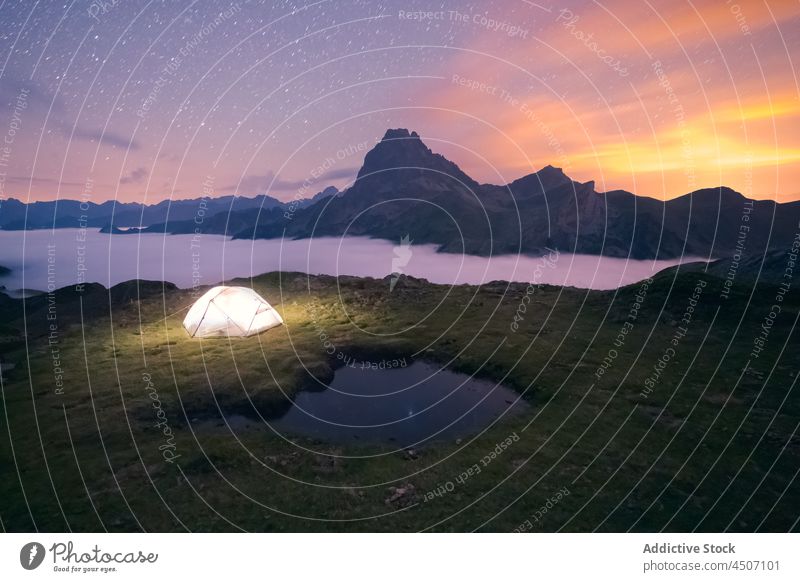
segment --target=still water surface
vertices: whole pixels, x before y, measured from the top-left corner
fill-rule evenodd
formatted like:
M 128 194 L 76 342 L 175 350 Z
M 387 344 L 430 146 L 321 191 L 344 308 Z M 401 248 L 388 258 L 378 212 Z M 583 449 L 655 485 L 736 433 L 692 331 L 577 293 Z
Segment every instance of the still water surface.
M 405 367 L 378 369 L 346 366 L 337 370 L 331 384 L 323 390 L 307 390 L 297 393 L 293 406 L 282 417 L 268 421 L 274 430 L 291 435 L 299 435 L 331 442 L 391 443 L 400 447 L 416 446 L 430 440 L 454 439 L 480 432 L 504 414 L 505 419 L 529 408 L 516 392 L 495 383 L 448 370 L 423 361 L 416 361 Z

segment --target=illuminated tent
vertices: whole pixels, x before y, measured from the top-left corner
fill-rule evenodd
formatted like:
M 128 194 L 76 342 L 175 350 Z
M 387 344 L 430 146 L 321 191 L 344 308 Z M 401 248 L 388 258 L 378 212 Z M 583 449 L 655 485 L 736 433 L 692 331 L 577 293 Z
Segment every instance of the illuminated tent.
M 253 290 L 246 287 L 217 286 L 209 290 L 192 305 L 183 322 L 184 326 L 191 337 L 244 337 L 254 335 L 283 323 L 282 319 L 272 306 Z

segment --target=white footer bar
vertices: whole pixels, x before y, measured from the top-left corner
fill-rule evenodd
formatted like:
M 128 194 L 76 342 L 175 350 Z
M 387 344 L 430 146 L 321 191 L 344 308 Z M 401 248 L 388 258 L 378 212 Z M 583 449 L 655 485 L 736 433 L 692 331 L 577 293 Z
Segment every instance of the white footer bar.
M 0 580 L 166 580 L 171 576 L 205 580 L 257 575 L 262 580 L 324 580 L 328 582 L 451 580 L 459 582 L 549 579 L 626 581 L 631 580 L 800 580 L 800 537 L 790 534 L 362 534 L 0 534 Z

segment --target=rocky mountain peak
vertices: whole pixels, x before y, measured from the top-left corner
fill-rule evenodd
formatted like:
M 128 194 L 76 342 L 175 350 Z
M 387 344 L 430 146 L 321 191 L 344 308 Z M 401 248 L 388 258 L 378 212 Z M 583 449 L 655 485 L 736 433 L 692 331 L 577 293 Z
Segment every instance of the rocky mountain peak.
M 363 165 L 358 174 L 358 181 L 370 176 L 379 176 L 389 170 L 408 172 L 416 174 L 426 174 L 432 178 L 437 174 L 436 178 L 446 179 L 451 178 L 474 187 L 478 184 L 464 173 L 458 166 L 441 155 L 433 152 L 424 143 L 417 132 L 401 128 L 387 130 L 381 141 L 371 150 L 366 154 Z
M 545 192 L 563 185 L 573 183 L 572 179 L 564 173 L 563 169 L 548 165 L 538 171 L 525 176 L 516 180 L 508 185 L 517 196 L 528 196 Z
M 399 128 L 395 129 L 389 129 L 388 128 L 381 141 L 384 141 L 400 139 L 419 139 L 419 134 L 414 131 L 409 132 L 409 130 L 404 128 Z

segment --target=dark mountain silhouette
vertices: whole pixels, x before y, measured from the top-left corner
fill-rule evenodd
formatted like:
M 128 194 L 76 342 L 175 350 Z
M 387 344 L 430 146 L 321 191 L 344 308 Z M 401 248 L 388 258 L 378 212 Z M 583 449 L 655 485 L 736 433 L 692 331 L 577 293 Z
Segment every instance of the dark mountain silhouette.
M 302 200 L 299 207 L 306 207 L 323 199 L 339 194 L 338 189 L 332 186 L 328 186 L 323 190 L 318 193 L 311 198 L 306 200 Z
M 766 248 L 781 249 L 790 245 L 800 223 L 800 202 L 778 204 L 773 201 L 753 201 L 726 187 L 702 189 L 666 202 L 620 190 L 598 193 L 592 181 L 583 183 L 572 180 L 561 169 L 549 166 L 505 185 L 478 184 L 453 163 L 428 148 L 416 132 L 392 128 L 368 154 L 353 186 L 336 196 L 323 199 L 289 214 L 273 208 L 259 213 L 233 213 L 223 221 L 207 221 L 202 229 L 241 238 L 260 238 L 359 235 L 398 241 L 408 235 L 415 244 L 434 243 L 441 251 L 484 255 L 511 253 L 538 254 L 551 247 L 563 251 L 640 259 L 673 258 L 685 255 L 714 258 L 731 256 L 737 249 L 748 254 L 762 253 Z M 152 228 L 163 232 L 192 232 L 195 225 L 175 223 L 166 229 L 163 224 Z
M 686 263 L 666 269 L 660 273 L 671 275 L 677 272 L 703 272 L 720 278 L 747 285 L 752 285 L 756 283 L 774 285 L 785 285 L 793 280 L 793 271 L 786 268 L 790 266 L 790 248 L 780 249 L 781 250 L 771 249 L 763 253 L 742 256 L 737 258 L 729 257 L 716 260 L 709 263 L 701 262 Z
M 9 230 L 92 227 L 102 228 L 104 232 L 113 233 L 130 232 L 119 228 L 187 221 L 192 222 L 196 219 L 202 219 L 222 213 L 235 212 L 249 212 L 260 209 L 285 208 L 288 204 L 266 195 L 246 197 L 226 196 L 162 201 L 152 205 L 107 201 L 99 204 L 90 202 L 83 205 L 77 200 L 66 200 L 35 202 L 27 204 L 13 198 L 0 202 L 0 229 Z M 297 206 L 302 208 L 338 192 L 334 187 L 328 187 L 313 198 L 298 201 Z
M 620 190 L 598 193 L 593 182 L 574 181 L 559 168 L 549 166 L 504 185 L 479 184 L 452 162 L 428 149 L 416 132 L 391 128 L 367 155 L 353 185 L 341 193 L 329 187 L 311 199 L 283 204 L 267 197 L 206 199 L 205 215 L 200 225 L 194 220 L 201 200 L 171 202 L 168 224 L 164 218 L 167 202 L 144 208 L 144 220 L 141 205 L 117 205 L 113 225 L 108 217 L 112 202 L 98 205 L 97 218 L 90 219 L 90 223 L 111 232 L 119 232 L 115 227 L 149 225 L 144 232 L 225 234 L 237 238 L 297 238 L 351 235 L 386 239 L 397 242 L 407 236 L 417 244 L 432 243 L 444 252 L 486 255 L 515 253 L 540 254 L 549 248 L 561 251 L 641 259 L 666 259 L 688 255 L 703 258 L 725 258 L 738 252 L 755 256 L 769 249 L 779 250 L 789 248 L 800 224 L 800 202 L 784 203 L 750 200 L 726 186 L 699 190 L 665 202 Z M 58 209 L 57 225 L 76 226 L 76 201 Z M 0 209 L 0 226 L 19 224 L 19 208 L 9 208 L 7 200 Z M 52 227 L 52 203 L 29 204 L 29 215 L 42 216 L 36 204 L 45 204 L 51 215 L 39 219 L 44 227 Z

